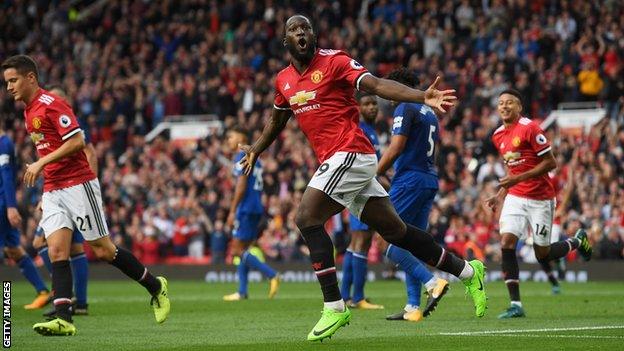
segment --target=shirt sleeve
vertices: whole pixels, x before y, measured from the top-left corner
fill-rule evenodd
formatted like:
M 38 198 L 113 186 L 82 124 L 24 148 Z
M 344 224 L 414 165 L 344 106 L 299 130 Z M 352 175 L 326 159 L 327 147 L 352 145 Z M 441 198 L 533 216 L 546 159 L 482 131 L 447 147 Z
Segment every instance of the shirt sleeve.
M 47 112 L 48 116 L 62 139 L 64 141 L 82 131 L 75 115 L 69 105 L 60 101 L 54 101 L 48 108 Z
M 401 104 L 395 109 L 393 117 L 394 117 L 392 129 L 392 135 L 401 135 L 408 136 L 412 125 L 413 119 L 413 114 L 411 110 L 406 108 L 406 104 Z
M 280 110 L 290 110 L 290 106 L 289 103 L 285 97 L 281 92 L 278 86 L 278 79 L 275 79 L 275 84 L 274 88 L 275 92 L 274 99 L 274 108 Z
M 11 144 L 2 142 L 4 143 L 0 143 L 0 175 L 2 179 L 2 184 L 5 203 L 6 207 L 17 207 L 16 197 L 15 174 L 14 164 L 12 164 L 11 160 L 14 153 L 14 150 Z
M 543 130 L 535 123 L 531 123 L 529 130 L 529 137 L 528 135 L 529 140 L 532 150 L 536 152 L 537 155 L 541 157 L 548 153 L 552 149 L 550 142 L 546 137 Z
M 333 68 L 333 72 L 336 80 L 346 80 L 349 84 L 353 86 L 359 91 L 360 83 L 362 78 L 367 75 L 372 75 L 361 64 L 347 55 L 342 53 L 335 55 L 332 61 Z

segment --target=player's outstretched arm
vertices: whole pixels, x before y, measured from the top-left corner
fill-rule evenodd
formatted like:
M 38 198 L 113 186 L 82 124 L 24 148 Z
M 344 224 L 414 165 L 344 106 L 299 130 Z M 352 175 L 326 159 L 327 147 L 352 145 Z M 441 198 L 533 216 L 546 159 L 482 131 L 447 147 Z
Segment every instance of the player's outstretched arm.
M 29 164 L 24 175 L 24 182 L 26 186 L 33 187 L 38 176 L 46 165 L 57 161 L 84 149 L 85 143 L 83 133 L 77 133 L 65 141 L 58 149 L 43 157 L 34 163 Z
M 360 89 L 376 95 L 388 100 L 400 102 L 411 102 L 424 103 L 442 112 L 446 112 L 446 108 L 453 106 L 457 98 L 454 94 L 456 90 L 438 90 L 437 87 L 440 81 L 440 76 L 436 77 L 434 83 L 425 91 L 414 89 L 395 81 L 376 77 L 371 74 L 367 74 L 362 79 L 360 83 Z
M 243 173 L 248 176 L 251 172 L 259 155 L 270 146 L 285 127 L 291 114 L 291 110 L 282 110 L 274 108 L 268 124 L 264 128 L 261 137 L 251 146 L 247 145 L 241 146 L 241 150 L 245 152 L 245 155 L 240 162 L 243 168 Z

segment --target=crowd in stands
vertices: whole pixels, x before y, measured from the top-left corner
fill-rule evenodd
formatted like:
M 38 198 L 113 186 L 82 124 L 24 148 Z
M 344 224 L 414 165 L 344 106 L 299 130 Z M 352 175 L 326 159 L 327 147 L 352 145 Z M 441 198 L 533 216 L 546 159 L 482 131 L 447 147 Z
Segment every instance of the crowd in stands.
M 624 4 L 620 1 L 511 0 L 443 1 L 277 1 L 202 0 L 170 1 L 116 0 L 95 2 L 79 1 L 5 1 L 0 4 L 0 60 L 19 53 L 31 55 L 39 63 L 39 78 L 43 86 L 61 85 L 71 97 L 75 112 L 85 124 L 97 152 L 108 223 L 115 243 L 131 248 L 146 264 L 177 261 L 216 262 L 226 261 L 229 229 L 224 226 L 234 185 L 231 169 L 232 150 L 226 150 L 225 134 L 215 133 L 191 146 L 181 146 L 161 137 L 147 143 L 144 135 L 171 115 L 211 114 L 224 123 L 225 129 L 237 124 L 249 129 L 252 141 L 258 137 L 273 107 L 273 78 L 289 61 L 282 43 L 285 19 L 296 13 L 308 14 L 314 22 L 320 48 L 343 49 L 373 73 L 382 77 L 395 67 L 405 66 L 417 72 L 423 88 L 440 74 L 444 87 L 457 89 L 459 105 L 440 117 L 442 142 L 438 149 L 440 191 L 430 218 L 430 230 L 437 241 L 463 256 L 499 260 L 500 246 L 496 216 L 484 206 L 484 199 L 496 192 L 497 179 L 506 172 L 488 137 L 501 123 L 495 109 L 498 93 L 511 86 L 522 92 L 524 115 L 541 120 L 561 102 L 596 101 L 607 109 L 607 116 L 589 131 L 580 135 L 566 134 L 552 126 L 547 132 L 560 166 L 553 176 L 560 189 L 556 226 L 563 236 L 572 235 L 579 226 L 588 229 L 596 258 L 624 259 L 624 25 Z M 290 261 L 303 259 L 307 252 L 294 223 L 295 211 L 317 161 L 293 118 L 275 144 L 263 154 L 265 218 L 258 243 L 269 260 Z M 22 168 L 36 158 L 22 121 L 23 106 L 13 103 L 5 88 L 0 90 L 0 116 L 15 143 Z M 28 245 L 37 226 L 38 214 L 35 208 L 41 194 L 41 186 L 29 190 L 20 185 L 19 200 L 24 221 L 23 240 Z M 392 112 L 387 102 L 380 101 L 381 110 L 376 124 L 383 143 L 388 141 Z M 339 216 L 328 225 L 340 245 L 348 229 L 348 216 Z M 371 258 L 378 261 L 380 253 L 373 248 Z M 532 261 L 530 249 L 522 258 Z

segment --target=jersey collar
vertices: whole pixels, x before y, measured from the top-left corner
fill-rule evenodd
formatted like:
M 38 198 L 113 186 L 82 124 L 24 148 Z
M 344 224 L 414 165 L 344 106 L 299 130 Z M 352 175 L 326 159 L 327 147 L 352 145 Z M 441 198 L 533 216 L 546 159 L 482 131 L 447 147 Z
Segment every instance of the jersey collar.
M 307 68 L 301 73 L 297 70 L 297 69 L 293 64 L 291 60 L 290 66 L 295 73 L 301 77 L 305 76 L 313 65 L 319 55 L 320 48 L 317 48 L 314 55 L 309 64 Z
M 26 107 L 26 109 L 28 109 L 32 107 L 37 99 L 38 101 L 39 96 L 43 94 L 43 89 L 39 87 L 33 99 Z

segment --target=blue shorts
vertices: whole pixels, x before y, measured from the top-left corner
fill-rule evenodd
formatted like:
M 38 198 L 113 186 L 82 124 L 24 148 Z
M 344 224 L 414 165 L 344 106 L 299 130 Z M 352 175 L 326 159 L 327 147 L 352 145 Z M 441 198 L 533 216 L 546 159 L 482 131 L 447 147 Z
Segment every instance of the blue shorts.
M 74 229 L 73 233 L 72 234 L 72 243 L 79 243 L 79 244 L 84 242 L 84 239 L 82 235 L 78 229 Z M 44 236 L 44 232 L 42 228 L 40 227 L 38 227 L 35 233 L 35 236 Z
M 12 248 L 20 246 L 20 236 L 19 231 L 11 226 L 6 213 L 6 207 L 0 207 L 1 214 L 0 215 L 0 247 L 7 247 Z
M 428 225 L 428 220 L 429 216 L 437 190 L 438 189 L 424 188 L 392 187 L 389 193 L 390 199 L 402 220 L 409 224 L 414 226 L 422 230 L 426 230 Z
M 351 213 L 349 219 L 350 226 L 350 230 L 353 231 L 367 231 L 369 230 L 369 226 L 361 221 L 355 216 Z
M 258 236 L 259 226 L 260 222 L 262 218 L 262 214 L 242 213 L 237 216 L 234 226 L 233 237 L 239 240 L 248 242 L 256 240 Z

